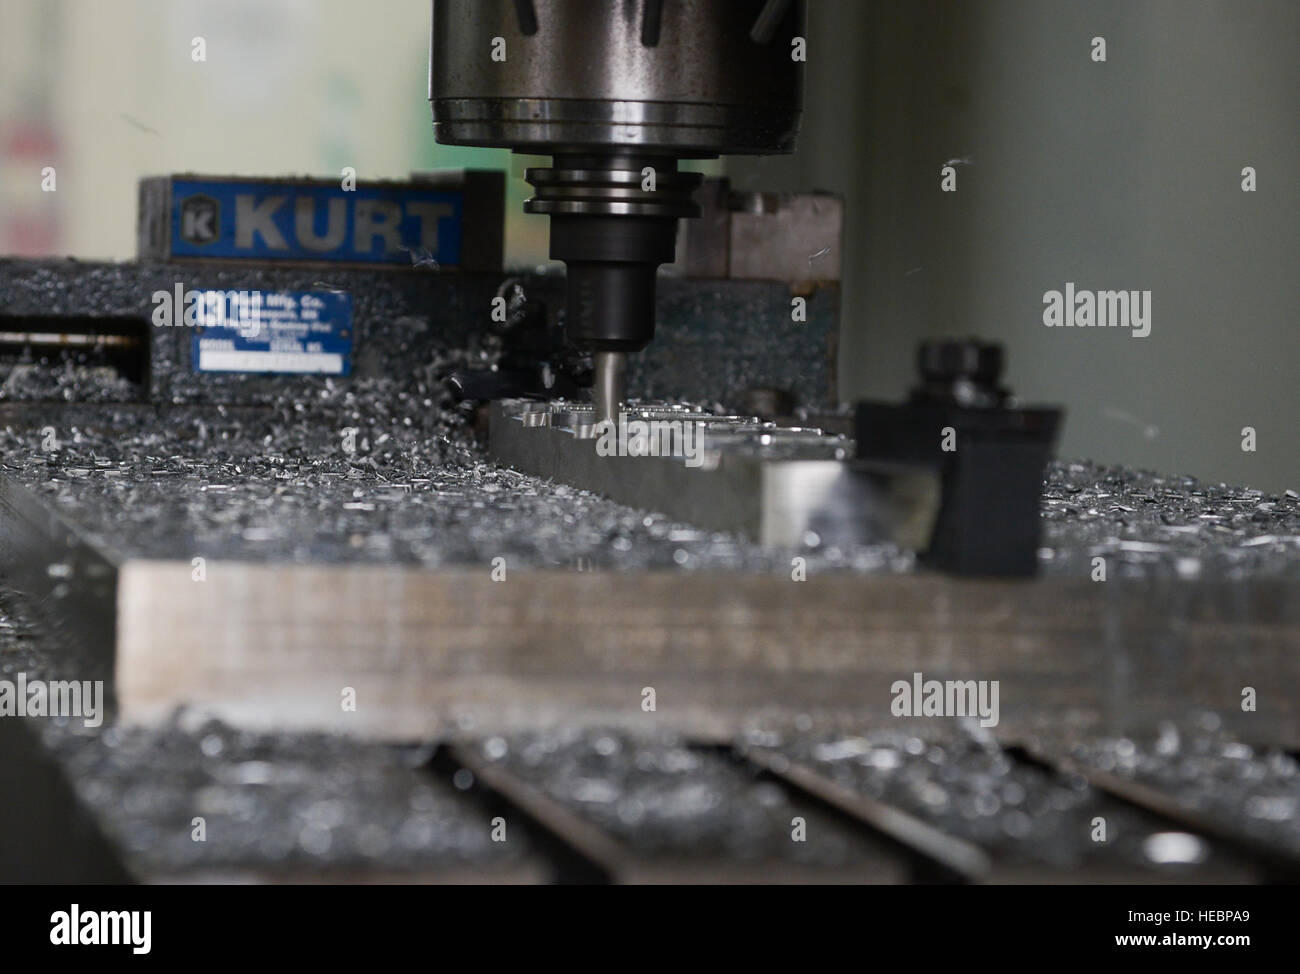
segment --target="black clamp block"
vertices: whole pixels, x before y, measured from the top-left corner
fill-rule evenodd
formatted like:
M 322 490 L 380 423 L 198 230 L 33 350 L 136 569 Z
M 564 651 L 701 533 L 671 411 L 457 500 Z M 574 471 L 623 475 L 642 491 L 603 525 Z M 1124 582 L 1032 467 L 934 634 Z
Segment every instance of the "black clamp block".
M 924 563 L 955 574 L 1025 576 L 1036 573 L 1043 471 L 1051 455 L 1064 410 L 1056 407 L 1015 408 L 1008 391 L 999 386 L 1003 358 L 1001 346 L 969 340 L 944 340 L 923 343 L 917 356 L 922 379 L 906 403 L 861 402 L 856 409 L 856 435 L 858 458 L 919 465 L 940 470 L 943 485 L 941 507 Z

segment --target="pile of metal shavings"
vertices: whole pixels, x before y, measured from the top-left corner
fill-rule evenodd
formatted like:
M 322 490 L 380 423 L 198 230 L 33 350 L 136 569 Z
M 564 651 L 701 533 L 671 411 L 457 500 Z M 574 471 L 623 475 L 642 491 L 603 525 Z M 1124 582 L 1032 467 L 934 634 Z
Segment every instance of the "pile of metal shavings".
M 819 812 L 792 801 L 788 791 L 714 749 L 688 746 L 673 735 L 646 737 L 610 729 L 570 728 L 557 731 L 488 738 L 473 745 L 480 758 L 497 765 L 642 856 L 706 860 L 710 858 L 842 868 L 865 865 L 881 855 L 878 845 Z M 792 840 L 792 819 L 803 816 L 807 829 L 804 841 Z
M 1182 860 L 1166 851 L 1169 824 L 1096 791 L 1082 776 L 1056 772 L 1016 758 L 999 745 L 990 732 L 973 723 L 957 723 L 950 732 L 931 726 L 872 728 L 852 733 L 796 733 L 754 728 L 745 734 L 738 747 L 761 749 L 810 768 L 851 791 L 901 809 L 949 835 L 961 838 L 991 853 L 997 862 L 1059 870 L 1120 868 L 1177 874 L 1195 865 L 1240 866 L 1196 836 L 1184 838 Z M 1094 841 L 1095 819 L 1106 819 L 1106 841 Z
M 1153 787 L 1173 799 L 1185 810 L 1300 857 L 1300 764 L 1294 755 L 1275 748 L 1251 746 L 1223 730 L 1219 716 L 1208 712 L 1176 723 L 1164 722 L 1119 736 L 1087 736 L 1057 743 L 1060 748 L 1084 766 Z
M 272 407 L 106 405 L 65 409 L 58 417 L 36 409 L 0 430 L 0 474 L 12 477 L 58 509 L 92 541 L 133 557 L 196 557 L 328 563 L 359 562 L 409 564 L 429 567 L 489 565 L 499 555 L 518 568 L 606 567 L 789 572 L 790 553 L 762 548 L 732 534 L 701 530 L 656 513 L 636 510 L 562 484 L 546 482 L 493 464 L 474 440 L 463 407 L 452 402 L 437 382 L 406 378 L 327 382 L 309 402 L 287 396 Z M 804 554 L 809 570 L 906 571 L 914 556 L 891 545 L 836 548 L 812 539 Z M 47 450 L 43 429 L 55 426 L 56 448 Z
M 0 366 L 0 401 L 41 401 L 124 402 L 140 398 L 143 394 L 143 389 L 111 368 L 68 361 L 58 365 L 30 363 L 18 363 Z
M 1169 477 L 1094 463 L 1056 461 L 1048 467 L 1043 500 L 1043 544 L 1039 562 L 1049 574 L 1087 576 L 1092 570 L 1092 558 L 1105 557 L 1109 578 L 1159 576 L 1193 579 L 1201 577 L 1257 578 L 1266 576 L 1300 580 L 1300 494 L 1291 489 L 1278 496 L 1252 489 L 1207 484 L 1190 477 Z
M 324 869 L 361 873 L 436 876 L 450 872 L 460 876 L 519 868 L 530 852 L 526 837 L 517 832 L 508 843 L 491 841 L 490 817 L 481 806 L 426 770 L 430 749 L 386 747 L 329 735 L 254 735 L 182 711 L 168 726 L 152 729 L 111 726 L 95 731 L 49 721 L 42 741 L 64 769 L 75 790 L 137 875 L 164 875 L 192 871 L 214 874 L 250 869 L 265 874 L 305 875 Z M 203 818 L 204 841 L 194 841 L 195 818 Z

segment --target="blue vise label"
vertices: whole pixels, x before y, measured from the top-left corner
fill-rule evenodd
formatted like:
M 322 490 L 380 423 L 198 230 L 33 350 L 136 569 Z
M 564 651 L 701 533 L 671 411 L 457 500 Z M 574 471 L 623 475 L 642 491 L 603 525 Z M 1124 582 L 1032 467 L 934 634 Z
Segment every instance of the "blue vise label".
M 345 191 L 338 184 L 177 179 L 172 182 L 170 252 L 174 257 L 245 258 L 395 264 L 408 265 L 428 261 L 456 267 L 461 261 L 464 196 L 458 192 L 402 184 L 364 185 Z

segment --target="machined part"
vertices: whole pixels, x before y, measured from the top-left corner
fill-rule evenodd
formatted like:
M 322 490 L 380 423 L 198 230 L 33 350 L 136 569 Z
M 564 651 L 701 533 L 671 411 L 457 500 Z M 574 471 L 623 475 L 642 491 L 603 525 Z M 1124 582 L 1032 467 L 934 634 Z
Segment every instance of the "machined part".
M 617 423 L 604 426 L 600 410 L 583 404 L 505 401 L 492 404 L 490 454 L 513 468 L 588 489 L 631 506 L 654 510 L 710 530 L 735 531 L 763 545 L 790 547 L 813 543 L 847 545 L 891 542 L 917 551 L 926 547 L 938 508 L 940 486 L 935 472 L 852 461 L 852 442 L 814 429 L 780 427 L 751 417 L 719 416 L 681 405 L 629 406 L 618 413 Z

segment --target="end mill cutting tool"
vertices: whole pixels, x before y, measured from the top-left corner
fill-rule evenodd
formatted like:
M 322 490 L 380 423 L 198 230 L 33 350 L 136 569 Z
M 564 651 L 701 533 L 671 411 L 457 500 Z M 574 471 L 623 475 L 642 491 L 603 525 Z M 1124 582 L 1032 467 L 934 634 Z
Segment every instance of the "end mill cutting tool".
M 445 144 L 494 146 L 553 157 L 552 167 L 526 170 L 536 194 L 523 205 L 526 212 L 550 215 L 550 256 L 567 265 L 566 330 L 570 342 L 593 355 L 597 412 L 611 419 L 623 398 L 627 355 L 645 347 L 654 335 L 655 277 L 658 265 L 674 260 L 677 218 L 699 215 L 691 195 L 701 180 L 698 174 L 678 171 L 679 159 L 792 152 L 802 113 L 802 62 L 794 57 L 793 42 L 803 32 L 804 4 L 790 0 L 639 0 L 627 3 L 592 3 L 578 0 L 433 0 L 429 89 L 436 139 Z

